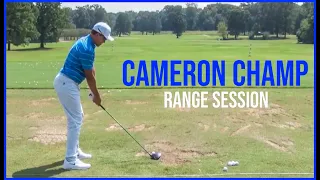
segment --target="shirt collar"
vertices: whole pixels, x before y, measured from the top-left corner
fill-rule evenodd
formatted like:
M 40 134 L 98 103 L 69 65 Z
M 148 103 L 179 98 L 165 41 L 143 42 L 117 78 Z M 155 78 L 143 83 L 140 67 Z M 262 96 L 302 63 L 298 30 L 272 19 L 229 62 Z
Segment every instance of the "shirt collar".
M 96 47 L 95 43 L 94 43 L 92 38 L 89 33 L 88 38 L 89 43 L 93 46 L 91 47 L 95 48 Z

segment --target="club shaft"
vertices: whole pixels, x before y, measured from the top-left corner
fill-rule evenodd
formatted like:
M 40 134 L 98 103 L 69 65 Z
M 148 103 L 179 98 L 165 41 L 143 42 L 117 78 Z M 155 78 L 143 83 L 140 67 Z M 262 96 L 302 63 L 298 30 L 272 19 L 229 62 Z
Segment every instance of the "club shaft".
M 131 138 L 132 136 L 132 140 L 133 138 L 138 145 L 139 143 L 139 145 L 145 152 L 151 156 L 151 154 L 137 141 L 124 127 L 110 114 L 101 104 L 100 106 L 104 111 L 108 113 L 110 117 L 111 117 L 125 130 L 130 136 Z

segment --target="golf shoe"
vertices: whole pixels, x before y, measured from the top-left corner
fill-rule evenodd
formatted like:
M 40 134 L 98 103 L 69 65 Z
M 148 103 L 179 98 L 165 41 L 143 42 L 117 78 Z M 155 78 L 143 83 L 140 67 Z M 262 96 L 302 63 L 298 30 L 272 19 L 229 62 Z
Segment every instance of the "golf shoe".
M 90 154 L 85 153 L 79 148 L 78 147 L 77 153 L 78 153 L 77 157 L 80 159 L 88 159 L 92 157 L 92 155 Z
M 63 168 L 69 170 L 83 170 L 87 169 L 91 167 L 91 165 L 83 162 L 79 159 L 77 158 L 75 162 L 69 162 L 65 159 L 64 161 Z

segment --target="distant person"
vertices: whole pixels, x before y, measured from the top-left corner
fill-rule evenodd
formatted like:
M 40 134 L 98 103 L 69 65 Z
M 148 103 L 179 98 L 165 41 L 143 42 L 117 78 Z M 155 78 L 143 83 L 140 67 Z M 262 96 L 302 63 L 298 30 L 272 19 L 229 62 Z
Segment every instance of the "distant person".
M 94 62 L 95 58 L 95 48 L 100 46 L 107 40 L 111 41 L 115 40 L 111 36 L 111 29 L 107 23 L 99 22 L 92 27 L 91 33 L 86 36 L 81 38 L 74 43 L 69 52 L 66 58 L 64 65 L 56 76 L 53 84 L 67 119 L 67 135 L 66 152 L 63 167 L 65 169 L 87 169 L 91 167 L 91 165 L 81 161 L 81 159 L 89 158 L 93 155 L 84 153 L 80 148 L 79 143 L 79 137 L 84 115 L 80 98 L 80 85 L 85 78 L 93 95 L 93 102 L 100 107 L 101 103 L 101 98 L 96 86 Z

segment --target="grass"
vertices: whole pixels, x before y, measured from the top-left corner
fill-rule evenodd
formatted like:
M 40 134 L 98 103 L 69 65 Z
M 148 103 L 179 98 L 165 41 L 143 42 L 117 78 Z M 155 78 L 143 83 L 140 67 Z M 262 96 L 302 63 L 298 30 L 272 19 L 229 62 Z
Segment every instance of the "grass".
M 134 137 L 150 151 L 160 151 L 162 155 L 161 161 L 152 161 L 142 153 L 141 149 L 110 117 L 87 98 L 87 90 L 81 90 L 85 119 L 81 131 L 80 144 L 84 151 L 93 153 L 93 159 L 84 161 L 91 163 L 92 168 L 86 171 L 64 171 L 61 165 L 65 154 L 66 122 L 62 109 L 52 88 L 52 82 L 62 64 L 72 42 L 46 44 L 47 50 L 25 50 L 32 48 L 37 48 L 38 44 L 33 44 L 28 47 L 13 47 L 14 51 L 7 51 L 7 177 L 39 177 L 85 177 L 132 176 L 198 176 L 231 177 L 313 177 L 314 132 L 313 113 L 313 46 L 297 44 L 293 36 L 286 40 L 254 41 L 243 40 L 235 41 L 217 41 L 214 34 L 184 34 L 180 40 L 169 34 L 149 36 L 135 35 L 118 38 L 113 43 L 107 43 L 96 50 L 96 64 L 98 85 L 101 89 L 103 104 L 107 109 L 124 127 L 128 128 Z M 125 89 L 122 80 L 122 64 L 124 60 L 131 59 L 137 62 L 141 59 L 149 60 L 176 59 L 190 59 L 196 61 L 203 59 L 212 60 L 226 60 L 228 65 L 237 59 L 247 60 L 250 43 L 252 47 L 251 60 L 303 59 L 308 61 L 309 69 L 308 74 L 300 80 L 303 88 L 255 88 L 245 89 L 232 87 L 232 74 L 230 65 L 227 66 L 227 88 L 218 87 L 211 88 L 133 89 Z M 225 91 L 269 91 L 270 109 L 185 109 L 181 108 L 167 109 L 163 108 L 163 95 L 164 91 Z M 228 173 L 221 170 L 229 160 L 237 160 L 241 164 L 236 167 L 229 167 Z M 86 83 L 82 83 L 82 88 L 86 88 Z
M 260 66 L 262 69 L 264 60 L 272 60 L 274 73 L 276 75 L 276 71 L 275 60 L 306 60 L 309 66 L 307 75 L 301 78 L 301 87 L 313 87 L 313 77 L 314 73 L 313 64 L 313 45 L 307 45 L 297 44 L 294 38 L 286 40 L 254 41 L 245 40 L 231 41 L 216 41 L 217 36 L 201 35 L 186 35 L 181 37 L 181 39 L 177 39 L 170 35 L 150 35 L 146 36 L 138 35 L 122 37 L 111 43 L 107 43 L 100 48 L 96 48 L 96 58 L 95 65 L 99 79 L 98 84 L 99 87 L 115 88 L 125 88 L 122 78 L 123 62 L 128 59 L 135 61 L 135 70 L 130 70 L 127 75 L 134 75 L 136 81 L 139 60 L 145 60 L 149 62 L 152 60 L 192 60 L 197 62 L 204 59 L 209 61 L 216 60 L 226 60 L 226 86 L 230 87 L 234 86 L 232 69 L 233 62 L 238 59 L 246 60 L 261 60 Z M 59 69 L 61 68 L 72 42 L 47 44 L 47 50 L 17 51 L 21 47 L 7 53 L 7 88 L 30 88 L 34 87 L 45 88 L 52 88 L 52 81 Z M 177 81 L 183 81 L 183 71 L 180 75 L 176 75 Z M 260 84 L 263 77 L 263 70 L 261 69 L 260 73 Z M 36 48 L 39 44 L 33 44 L 28 48 Z M 178 70 L 182 69 L 183 65 L 176 65 Z M 251 43 L 251 57 L 248 56 Z M 19 76 L 20 73 L 25 74 L 30 74 L 27 76 Z M 246 71 L 241 71 L 240 74 L 244 75 Z M 204 80 L 205 73 L 201 74 Z M 146 64 L 150 68 L 150 62 Z M 28 73 L 31 71 L 35 71 L 35 73 Z M 149 70 L 149 81 L 151 75 Z M 256 79 L 253 75 L 251 79 Z M 255 64 L 252 68 L 256 69 Z M 217 86 L 221 86 L 218 82 Z

